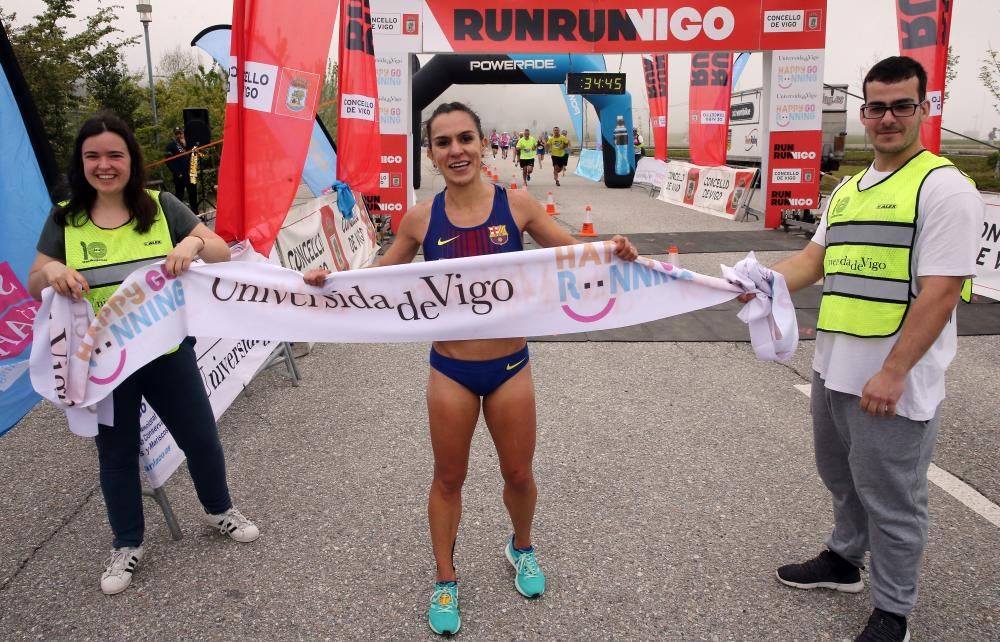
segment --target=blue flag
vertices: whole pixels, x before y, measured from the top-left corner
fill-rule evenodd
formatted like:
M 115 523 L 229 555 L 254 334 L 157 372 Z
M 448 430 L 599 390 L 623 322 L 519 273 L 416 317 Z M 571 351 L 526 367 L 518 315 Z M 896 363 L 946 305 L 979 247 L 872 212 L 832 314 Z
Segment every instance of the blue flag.
M 734 59 L 732 74 L 732 81 L 731 86 L 735 89 L 739 79 L 745 68 L 750 58 L 750 52 L 740 52 Z
M 52 206 L 46 178 L 53 184 L 56 178 L 55 162 L 41 127 L 33 101 L 22 76 L 5 31 L 0 24 L 0 130 L 0 218 L 0 306 L 0 436 L 11 428 L 41 399 L 32 388 L 28 374 L 33 320 L 39 304 L 27 292 L 28 273 L 35 256 L 35 247 L 45 220 Z

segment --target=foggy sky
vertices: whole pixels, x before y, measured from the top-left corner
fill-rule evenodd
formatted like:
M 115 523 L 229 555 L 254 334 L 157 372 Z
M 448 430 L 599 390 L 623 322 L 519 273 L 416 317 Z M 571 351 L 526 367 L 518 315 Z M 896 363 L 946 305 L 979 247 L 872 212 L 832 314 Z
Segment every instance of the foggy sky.
M 948 87 L 950 95 L 943 112 L 943 126 L 965 133 L 985 135 L 992 127 L 1000 127 L 1000 114 L 992 107 L 994 102 L 977 77 L 988 46 L 1000 48 L 1000 3 L 995 0 L 955 0 L 950 42 L 959 59 L 957 79 Z M 871 64 L 884 57 L 898 54 L 894 0 L 828 0 L 828 26 L 824 81 L 834 84 L 847 84 L 859 94 L 860 79 Z M 440 100 L 464 100 L 479 109 L 485 126 L 512 129 L 536 125 L 550 130 L 552 125 L 569 126 L 568 116 L 558 86 L 505 85 L 501 86 L 452 87 Z M 163 53 L 179 47 L 188 48 L 192 37 L 205 27 L 231 21 L 232 0 L 146 0 L 154 6 L 150 37 L 154 68 Z M 689 54 L 671 54 L 669 58 L 669 106 L 668 123 L 673 137 L 686 133 Z M 648 116 L 640 56 L 632 55 L 606 55 L 607 70 L 628 73 L 627 86 L 633 97 L 633 116 L 637 123 L 646 123 Z M 17 13 L 21 25 L 43 8 L 42 0 L 3 0 L 4 11 Z M 125 4 L 117 24 L 125 36 L 142 35 L 142 27 L 132 2 Z M 754 54 L 737 89 L 761 86 L 761 54 Z M 146 75 L 145 47 L 141 42 L 125 52 L 128 66 Z M 850 131 L 860 131 L 855 115 L 859 102 L 852 99 L 848 102 Z M 103 0 L 80 0 L 79 15 L 85 15 L 101 4 Z M 331 57 L 336 57 L 336 48 L 331 47 Z

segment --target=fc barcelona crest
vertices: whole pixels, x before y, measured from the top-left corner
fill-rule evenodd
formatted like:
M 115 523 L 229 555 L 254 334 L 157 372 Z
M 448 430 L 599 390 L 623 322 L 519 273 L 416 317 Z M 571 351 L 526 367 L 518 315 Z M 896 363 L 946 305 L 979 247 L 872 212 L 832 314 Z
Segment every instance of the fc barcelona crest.
M 494 226 L 488 226 L 490 241 L 496 245 L 506 245 L 508 238 L 508 234 L 506 225 L 498 225 Z

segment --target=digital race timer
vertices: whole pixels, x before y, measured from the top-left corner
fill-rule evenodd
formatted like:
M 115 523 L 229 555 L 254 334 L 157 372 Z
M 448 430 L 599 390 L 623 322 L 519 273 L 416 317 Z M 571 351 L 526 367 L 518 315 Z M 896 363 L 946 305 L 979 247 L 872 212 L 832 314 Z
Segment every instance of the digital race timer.
M 566 81 L 568 94 L 625 94 L 625 73 L 611 73 L 585 72 L 583 73 L 568 73 Z

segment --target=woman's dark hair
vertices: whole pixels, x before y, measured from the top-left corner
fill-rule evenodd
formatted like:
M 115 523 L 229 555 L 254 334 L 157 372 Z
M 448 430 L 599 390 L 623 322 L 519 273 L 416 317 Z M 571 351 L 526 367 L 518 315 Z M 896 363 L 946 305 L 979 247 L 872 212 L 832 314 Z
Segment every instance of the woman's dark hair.
M 480 138 L 484 138 L 484 134 L 479 116 L 469 107 L 463 103 L 459 102 L 441 103 L 434 111 L 426 124 L 426 132 L 429 145 L 431 140 L 431 125 L 435 118 L 441 115 L 457 111 L 465 112 L 473 119 Z
M 921 103 L 926 99 L 927 76 L 926 72 L 922 65 L 914 59 L 907 56 L 891 56 L 876 63 L 868 72 L 863 82 L 863 95 L 867 101 L 867 83 L 874 81 L 888 84 L 900 82 L 916 77 L 918 81 L 918 99 Z
M 112 111 L 102 111 L 85 121 L 81 126 L 75 140 L 67 176 L 70 198 L 65 204 L 56 208 L 54 215 L 55 222 L 64 227 L 69 224 L 76 226 L 84 225 L 97 197 L 97 192 L 84 175 L 82 149 L 84 140 L 108 131 L 124 139 L 130 158 L 130 177 L 123 191 L 123 199 L 132 219 L 136 220 L 136 232 L 143 233 L 149 231 L 157 213 L 157 203 L 145 190 L 145 174 L 141 150 L 133 133 L 126 123 Z

